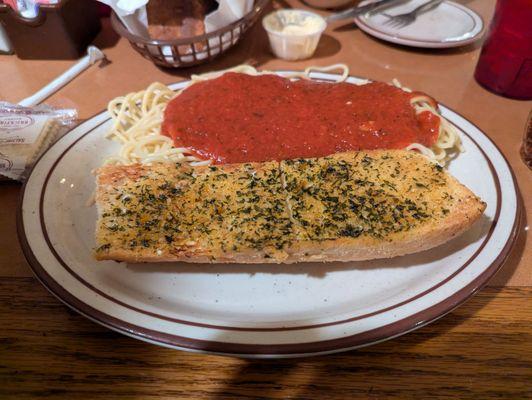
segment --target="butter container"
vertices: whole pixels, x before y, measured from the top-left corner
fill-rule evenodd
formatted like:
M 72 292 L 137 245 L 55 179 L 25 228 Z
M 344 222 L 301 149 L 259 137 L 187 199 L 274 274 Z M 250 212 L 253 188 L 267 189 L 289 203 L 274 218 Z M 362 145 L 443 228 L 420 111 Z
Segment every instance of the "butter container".
M 290 9 L 274 11 L 263 18 L 263 27 L 267 31 L 271 47 L 274 54 L 278 57 L 287 60 L 299 60 L 309 58 L 314 54 L 321 36 L 327 25 L 324 18 L 317 14 L 304 10 Z

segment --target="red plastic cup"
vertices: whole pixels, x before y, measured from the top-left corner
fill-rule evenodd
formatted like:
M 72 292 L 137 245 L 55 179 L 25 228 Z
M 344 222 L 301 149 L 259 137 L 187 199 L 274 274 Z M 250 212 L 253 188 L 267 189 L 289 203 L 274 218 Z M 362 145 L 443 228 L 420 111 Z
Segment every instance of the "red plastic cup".
M 508 97 L 528 100 L 532 99 L 532 0 L 498 0 L 494 16 L 490 26 L 489 34 L 483 46 L 475 72 L 475 77 L 478 82 L 492 92 Z

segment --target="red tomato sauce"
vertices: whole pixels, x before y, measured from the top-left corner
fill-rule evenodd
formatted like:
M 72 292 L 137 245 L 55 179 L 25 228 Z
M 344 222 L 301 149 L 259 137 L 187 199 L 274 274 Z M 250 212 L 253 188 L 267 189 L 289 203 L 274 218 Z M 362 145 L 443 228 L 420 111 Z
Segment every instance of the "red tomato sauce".
M 202 159 L 211 159 L 218 164 L 324 156 L 343 151 L 378 149 L 401 149 L 414 142 L 429 146 L 436 142 L 440 120 L 430 112 L 416 113 L 409 101 L 412 95 L 387 84 L 377 82 L 359 86 L 348 83 L 330 83 L 302 80 L 293 81 L 273 75 L 252 76 L 238 73 L 227 73 L 220 77 L 192 85 L 171 101 L 165 109 L 162 133 L 172 138 L 177 147 L 186 147 Z

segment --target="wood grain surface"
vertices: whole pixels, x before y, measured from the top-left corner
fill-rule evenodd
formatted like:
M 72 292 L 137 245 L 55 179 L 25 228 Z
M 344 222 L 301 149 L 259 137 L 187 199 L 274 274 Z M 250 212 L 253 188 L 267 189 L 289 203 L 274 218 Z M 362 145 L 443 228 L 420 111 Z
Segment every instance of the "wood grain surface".
M 182 352 L 152 345 L 117 334 L 92 322 L 70 310 L 47 292 L 35 278 L 23 256 L 16 234 L 15 216 L 20 192 L 20 184 L 0 183 L 0 399 L 301 399 L 532 399 L 532 248 L 527 228 L 532 202 L 532 172 L 520 161 L 519 152 L 524 125 L 532 104 L 496 96 L 477 85 L 473 76 L 481 42 L 455 49 L 441 50 L 415 49 L 391 45 L 362 33 L 350 22 L 338 22 L 326 30 L 313 59 L 290 63 L 273 58 L 269 50 L 266 35 L 258 23 L 238 46 L 210 64 L 183 70 L 162 70 L 136 54 L 126 41 L 120 39 L 104 20 L 104 29 L 95 42 L 108 56 L 110 63 L 102 67 L 92 67 L 47 100 L 48 104 L 63 107 L 76 107 L 82 120 L 102 110 L 109 99 L 145 87 L 153 81 L 172 83 L 198 73 L 248 62 L 265 69 L 302 69 L 309 65 L 328 65 L 340 62 L 347 63 L 353 75 L 388 81 L 396 77 L 405 85 L 426 92 L 472 121 L 492 138 L 511 164 L 521 189 L 525 211 L 518 240 L 506 263 L 488 285 L 464 305 L 430 325 L 396 339 L 345 354 L 287 360 L 247 360 Z M 0 99 L 15 102 L 31 94 L 71 65 L 71 61 L 21 60 L 13 56 L 0 56 Z M 492 14 L 496 0 L 457 0 L 479 13 L 487 24 Z M 305 7 L 299 0 L 275 0 L 274 7 Z
M 477 399 L 496 398 L 521 399 L 532 398 L 532 335 L 530 327 L 532 313 L 530 288 L 487 288 L 449 315 L 430 325 L 394 340 L 343 354 L 288 360 L 248 360 L 181 352 L 143 343 L 103 328 L 70 311 L 53 297 L 33 278 L 7 278 L 0 281 L 0 399 L 60 398 L 109 399 L 177 399 L 349 399 L 358 398 L 381 399 L 412 398 L 424 399 L 465 398 Z

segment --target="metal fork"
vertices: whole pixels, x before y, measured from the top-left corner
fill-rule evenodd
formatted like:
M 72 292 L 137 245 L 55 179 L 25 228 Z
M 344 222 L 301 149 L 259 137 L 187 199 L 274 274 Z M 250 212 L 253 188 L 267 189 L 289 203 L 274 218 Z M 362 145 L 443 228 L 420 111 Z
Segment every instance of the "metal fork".
M 410 12 L 405 13 L 393 16 L 385 13 L 382 14 L 390 19 L 383 24 L 399 29 L 411 24 L 417 19 L 418 15 L 422 13 L 430 10 L 438 6 L 443 0 L 431 0 L 426 3 L 419 6 Z

